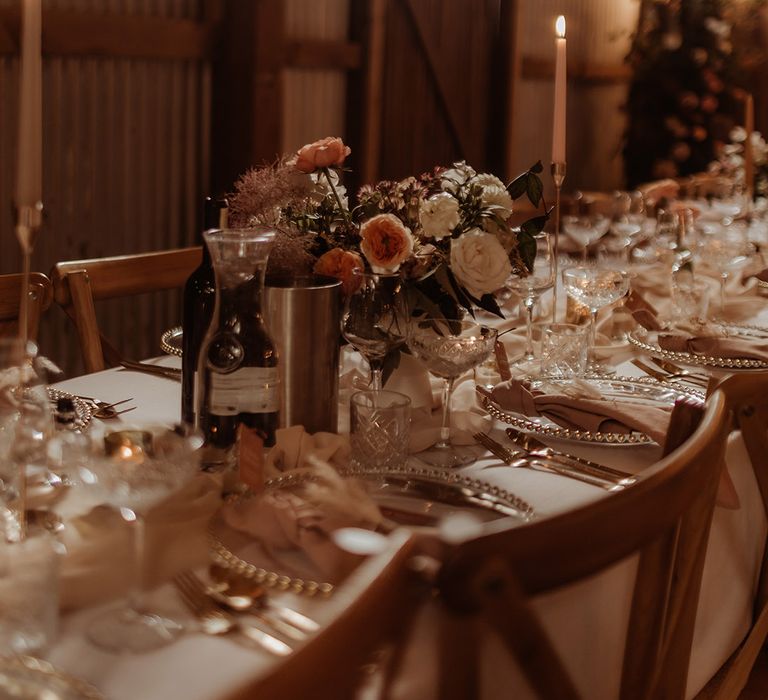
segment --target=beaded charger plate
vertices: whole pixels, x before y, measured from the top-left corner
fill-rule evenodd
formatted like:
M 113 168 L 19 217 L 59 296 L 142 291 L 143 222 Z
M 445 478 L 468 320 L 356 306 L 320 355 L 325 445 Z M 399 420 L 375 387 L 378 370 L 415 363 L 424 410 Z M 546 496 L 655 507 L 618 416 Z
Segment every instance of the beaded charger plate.
M 89 684 L 68 674 L 61 672 L 48 662 L 30 656 L 0 656 L 0 698 L 7 699 L 74 700 L 103 700 L 102 694 Z
M 484 521 L 510 516 L 523 524 L 534 517 L 534 510 L 530 505 L 507 490 L 467 475 L 435 468 L 410 465 L 397 469 L 376 470 L 354 465 L 338 470 L 342 476 L 355 478 L 361 481 L 389 524 L 434 527 L 441 518 L 455 512 L 468 510 Z M 267 555 L 256 538 L 233 529 L 226 523 L 221 510 L 211 521 L 209 539 L 215 561 L 266 587 L 309 595 L 327 596 L 334 590 L 334 583 L 320 580 L 319 576 L 298 575 L 313 566 L 305 553 L 300 550 L 280 553 L 278 561 Z M 298 493 L 311 478 L 305 472 L 297 475 L 289 472 L 267 482 L 266 488 Z M 249 492 L 227 498 L 227 504 L 240 504 L 254 496 Z
M 543 416 L 530 417 L 504 409 L 482 392 L 478 397 L 483 407 L 491 416 L 524 432 L 562 440 L 613 446 L 648 445 L 656 444 L 653 439 L 644 433 L 635 431 L 629 433 L 593 432 L 566 428 Z M 686 387 L 662 383 L 650 378 L 590 376 L 581 380 L 600 393 L 601 398 L 612 400 L 628 405 L 635 404 L 650 406 L 667 406 L 671 409 L 677 399 L 684 398 L 690 399 L 703 403 L 705 398 L 703 393 Z M 563 392 L 567 391 L 571 380 L 548 380 L 532 380 L 530 388 L 548 393 L 558 393 L 558 388 L 562 386 Z
M 59 398 L 68 398 L 72 400 L 75 410 L 75 424 L 81 430 L 85 430 L 91 422 L 92 416 L 92 408 L 90 403 L 68 392 L 56 389 L 51 387 L 47 387 L 47 391 L 50 401 L 55 405 Z
M 658 340 L 659 332 L 639 328 L 632 331 L 628 336 L 630 343 L 652 356 L 690 366 L 699 366 L 714 369 L 725 369 L 732 372 L 762 370 L 768 369 L 768 362 L 756 359 L 744 358 L 723 357 L 693 353 L 669 351 L 660 347 Z M 748 339 L 768 339 L 768 328 L 757 326 L 718 323 L 714 328 L 727 336 Z
M 183 331 L 181 327 L 175 327 L 165 331 L 162 335 L 160 343 L 162 351 L 170 355 L 174 355 L 180 357 L 183 355 L 183 347 L 182 343 L 183 339 Z

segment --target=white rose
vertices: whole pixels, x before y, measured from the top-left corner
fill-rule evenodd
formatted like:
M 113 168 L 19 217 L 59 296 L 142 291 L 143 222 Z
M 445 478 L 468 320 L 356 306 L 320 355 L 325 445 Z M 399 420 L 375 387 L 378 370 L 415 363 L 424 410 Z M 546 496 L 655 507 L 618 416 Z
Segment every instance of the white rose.
M 497 214 L 505 220 L 511 216 L 513 208 L 513 201 L 507 190 L 503 185 L 499 187 L 495 185 L 491 185 L 483 188 L 482 201 L 485 206 L 494 208 Z
M 460 218 L 458 201 L 448 193 L 440 193 L 420 202 L 419 220 L 426 235 L 436 239 L 440 239 L 450 235 L 452 231 L 459 223 Z
M 455 192 L 470 179 L 476 175 L 476 171 L 464 161 L 461 161 L 453 164 L 452 168 L 448 169 L 443 172 L 441 177 L 444 189 L 450 192 Z
M 490 293 L 502 287 L 512 272 L 510 263 L 506 251 L 495 236 L 475 228 L 467 232 L 458 238 L 451 241 L 450 261 L 451 269 L 457 279 L 475 298 L 479 298 L 484 294 Z
M 483 187 L 488 187 L 493 186 L 501 188 L 504 188 L 504 184 L 499 178 L 492 174 L 488 173 L 479 173 L 473 180 L 473 182 L 482 186 Z

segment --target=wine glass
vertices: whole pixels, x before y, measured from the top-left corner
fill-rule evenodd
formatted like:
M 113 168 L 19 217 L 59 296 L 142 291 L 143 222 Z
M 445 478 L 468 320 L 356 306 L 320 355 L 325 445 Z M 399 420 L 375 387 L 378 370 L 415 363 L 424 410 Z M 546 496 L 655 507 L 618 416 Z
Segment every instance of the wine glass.
M 745 229 L 737 225 L 722 227 L 719 231 L 705 232 L 699 238 L 697 251 L 699 259 L 708 263 L 719 272 L 720 292 L 720 311 L 724 314 L 727 281 L 731 273 L 745 267 L 748 263 L 751 250 L 751 245 L 747 238 Z
M 596 337 L 596 322 L 597 314 L 600 309 L 613 303 L 625 296 L 629 289 L 629 276 L 624 270 L 595 267 L 576 267 L 562 271 L 562 276 L 565 289 L 573 298 L 588 307 L 591 315 L 590 328 L 590 365 L 588 369 L 595 371 L 600 369 L 595 357 Z
M 529 361 L 534 359 L 532 331 L 534 306 L 544 292 L 554 286 L 555 278 L 555 267 L 553 259 L 552 242 L 550 233 L 542 232 L 533 236 L 537 250 L 532 269 L 526 276 L 511 276 L 505 285 L 521 296 L 521 300 L 526 310 L 527 329 L 524 359 Z
M 53 432 L 53 416 L 35 344 L 15 338 L 0 338 L 0 506 L 7 530 L 6 536 L 13 540 L 21 536 L 25 516 L 20 509 L 26 503 L 25 492 L 31 479 L 38 485 L 50 488 L 61 485 L 61 480 L 47 469 L 47 442 Z
M 471 450 L 454 446 L 450 443 L 450 406 L 455 380 L 465 372 L 484 362 L 493 351 L 498 331 L 472 321 L 443 319 L 420 319 L 414 322 L 408 341 L 408 346 L 413 354 L 424 363 L 431 373 L 444 380 L 442 399 L 442 419 L 439 441 L 431 448 L 419 454 L 419 458 L 430 465 L 442 467 L 459 467 L 473 462 L 477 457 Z
M 342 323 L 342 336 L 368 360 L 370 371 L 370 385 L 372 390 L 381 390 L 383 362 L 387 354 L 405 343 L 408 330 L 408 310 L 401 276 L 395 273 L 370 273 L 355 269 L 353 273 L 355 291 L 347 297 Z
M 563 217 L 562 222 L 563 231 L 579 244 L 582 248 L 582 260 L 586 260 L 588 246 L 600 239 L 608 230 L 611 222 L 609 218 L 600 214 L 592 214 L 594 215 L 568 216 Z
M 197 451 L 204 441 L 198 431 L 188 435 L 181 425 L 176 431 L 164 431 L 158 435 L 142 430 L 126 430 L 108 434 L 104 439 L 108 454 L 103 459 L 91 460 L 88 468 L 81 471 L 82 483 L 96 488 L 98 494 L 104 502 L 117 508 L 133 532 L 135 576 L 127 603 L 118 608 L 107 611 L 93 620 L 87 630 L 88 639 L 98 647 L 110 651 L 144 652 L 170 644 L 183 629 L 178 622 L 151 611 L 144 600 L 145 564 L 145 515 L 153 507 L 177 491 L 199 471 L 200 460 Z

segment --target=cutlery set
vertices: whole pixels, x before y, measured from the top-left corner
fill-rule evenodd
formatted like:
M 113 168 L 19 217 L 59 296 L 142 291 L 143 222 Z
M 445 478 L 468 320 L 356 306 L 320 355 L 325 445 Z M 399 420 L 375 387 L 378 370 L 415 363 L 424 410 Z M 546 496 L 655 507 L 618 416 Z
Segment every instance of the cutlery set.
M 506 431 L 516 449 L 508 448 L 486 434 L 476 432 L 473 437 L 492 454 L 510 467 L 524 467 L 552 472 L 610 491 L 620 490 L 638 480 L 634 475 L 617 470 L 552 449 L 537 441 L 531 442 L 526 439 L 530 436 L 524 436 L 511 428 Z
M 314 620 L 290 608 L 267 601 L 266 591 L 250 582 L 231 578 L 231 573 L 219 567 L 211 566 L 212 582 L 209 586 L 194 573 L 187 571 L 176 576 L 173 581 L 182 601 L 199 622 L 201 631 L 210 635 L 220 635 L 236 633 L 274 655 L 285 656 L 291 653 L 293 649 L 285 640 L 299 642 L 320 628 Z
M 651 357 L 650 360 L 656 367 L 651 366 L 642 360 L 638 359 L 631 360 L 631 363 L 647 375 L 663 383 L 670 381 L 680 380 L 692 384 L 698 388 L 706 389 L 710 379 L 704 374 L 688 370 L 674 363 L 656 358 Z

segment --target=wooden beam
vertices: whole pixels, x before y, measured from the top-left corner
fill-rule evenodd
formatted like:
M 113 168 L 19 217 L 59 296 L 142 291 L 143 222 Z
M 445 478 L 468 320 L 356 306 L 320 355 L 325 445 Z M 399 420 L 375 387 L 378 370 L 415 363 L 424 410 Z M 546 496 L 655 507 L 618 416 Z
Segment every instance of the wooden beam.
M 89 12 L 45 7 L 43 15 L 42 49 L 45 56 L 87 56 L 119 58 L 174 60 L 204 60 L 210 56 L 216 35 L 217 23 Z M 0 9 L 0 54 L 17 54 L 19 50 L 20 13 L 17 6 Z
M 569 62 L 568 69 L 568 78 L 579 83 L 594 84 L 612 84 L 629 82 L 632 74 L 629 67 L 623 64 L 615 64 L 617 65 L 579 62 Z M 548 59 L 542 59 L 531 56 L 522 56 L 522 79 L 533 80 L 554 80 L 554 62 Z
M 362 66 L 362 48 L 360 44 L 351 42 L 319 39 L 290 39 L 286 41 L 284 60 L 286 68 L 355 70 Z
M 507 2 L 502 2 L 500 8 L 500 63 L 503 67 L 503 80 L 502 84 L 507 86 L 503 111 L 503 123 L 500 130 L 503 135 L 503 161 L 502 166 L 505 180 L 509 182 L 515 175 L 513 169 L 515 165 L 514 116 L 515 94 L 521 79 L 522 64 L 520 48 L 520 29 L 521 25 L 520 16 L 521 9 L 519 0 L 511 0 Z

